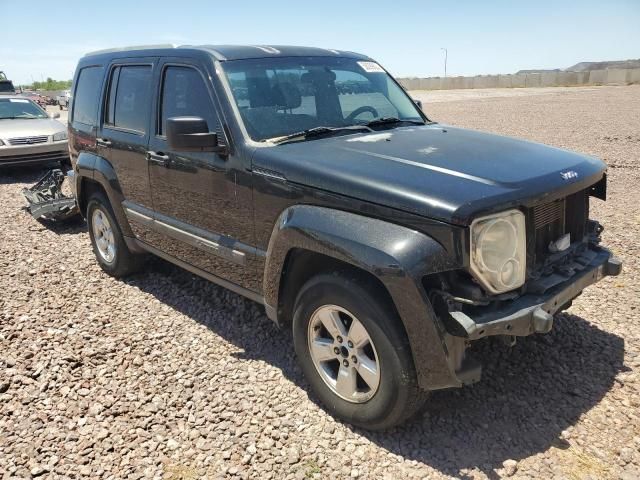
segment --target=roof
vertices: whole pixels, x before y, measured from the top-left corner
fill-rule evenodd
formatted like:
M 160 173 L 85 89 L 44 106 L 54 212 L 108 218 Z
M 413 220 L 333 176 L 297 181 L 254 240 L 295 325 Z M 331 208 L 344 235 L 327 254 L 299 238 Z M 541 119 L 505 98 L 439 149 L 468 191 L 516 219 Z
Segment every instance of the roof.
M 159 55 L 175 55 L 182 51 L 196 51 L 205 52 L 213 55 L 220 61 L 257 58 L 313 56 L 336 56 L 363 59 L 369 59 L 368 57 L 352 52 L 339 50 L 310 47 L 271 45 L 185 45 L 181 46 L 167 45 L 150 45 L 146 46 L 135 46 L 103 50 L 87 53 L 84 57 L 90 57 L 109 54 L 117 54 L 126 52 L 127 55 L 142 53 L 148 56 Z

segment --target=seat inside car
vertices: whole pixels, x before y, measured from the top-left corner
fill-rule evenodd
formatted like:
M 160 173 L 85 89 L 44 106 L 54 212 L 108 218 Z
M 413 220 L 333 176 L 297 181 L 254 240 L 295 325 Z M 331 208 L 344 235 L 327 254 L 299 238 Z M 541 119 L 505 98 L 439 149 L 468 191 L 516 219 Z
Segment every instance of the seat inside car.
M 317 120 L 311 115 L 293 112 L 302 106 L 302 96 L 299 88 L 291 82 L 277 82 L 269 91 L 269 105 L 263 105 L 259 107 L 251 107 L 240 110 L 247 124 L 248 129 L 259 136 L 268 138 L 280 135 L 293 129 L 305 129 L 317 126 Z

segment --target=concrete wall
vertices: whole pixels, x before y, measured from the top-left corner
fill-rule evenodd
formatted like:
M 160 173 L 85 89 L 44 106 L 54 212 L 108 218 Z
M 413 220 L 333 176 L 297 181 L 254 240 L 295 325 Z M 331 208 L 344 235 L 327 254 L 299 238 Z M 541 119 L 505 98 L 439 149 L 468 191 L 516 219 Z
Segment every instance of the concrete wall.
M 503 75 L 489 75 L 470 77 L 457 77 L 402 78 L 398 81 L 408 90 L 472 89 L 495 88 L 542 87 L 592 85 L 623 85 L 635 83 L 640 83 L 640 69 L 610 69 L 579 72 L 549 72 L 525 74 Z

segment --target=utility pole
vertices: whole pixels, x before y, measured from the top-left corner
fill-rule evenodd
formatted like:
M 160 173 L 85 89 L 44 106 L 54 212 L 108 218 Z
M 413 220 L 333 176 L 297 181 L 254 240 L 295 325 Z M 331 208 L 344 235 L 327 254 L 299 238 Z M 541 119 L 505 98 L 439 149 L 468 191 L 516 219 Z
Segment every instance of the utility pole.
M 444 58 L 444 76 L 446 79 L 447 75 L 447 62 L 448 52 L 447 48 L 441 48 L 441 50 L 443 50 L 445 55 Z

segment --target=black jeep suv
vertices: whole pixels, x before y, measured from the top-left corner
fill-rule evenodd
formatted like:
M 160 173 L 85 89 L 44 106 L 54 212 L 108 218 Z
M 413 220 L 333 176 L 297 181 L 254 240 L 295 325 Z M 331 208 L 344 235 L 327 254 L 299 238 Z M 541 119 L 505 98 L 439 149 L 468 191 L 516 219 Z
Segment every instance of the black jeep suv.
M 569 306 L 585 287 L 621 270 L 621 263 L 599 244 L 602 227 L 588 217 L 590 197 L 606 198 L 605 165 L 597 159 L 529 142 L 441 125 L 429 120 L 393 78 L 371 58 L 350 52 L 285 46 L 160 46 L 96 52 L 81 58 L 75 74 L 69 120 L 69 140 L 78 206 L 86 216 L 96 258 L 106 272 L 118 278 L 140 268 L 142 253 L 152 253 L 264 305 L 269 319 L 292 331 L 299 363 L 317 396 L 338 418 L 371 429 L 384 429 L 408 419 L 422 404 L 428 391 L 461 386 L 479 380 L 481 366 L 464 353 L 471 341 L 501 335 L 510 343 L 517 337 L 551 330 L 554 313 Z

